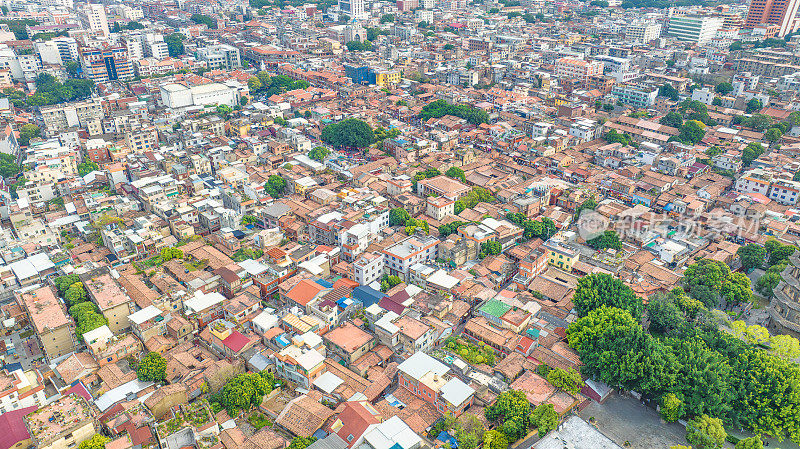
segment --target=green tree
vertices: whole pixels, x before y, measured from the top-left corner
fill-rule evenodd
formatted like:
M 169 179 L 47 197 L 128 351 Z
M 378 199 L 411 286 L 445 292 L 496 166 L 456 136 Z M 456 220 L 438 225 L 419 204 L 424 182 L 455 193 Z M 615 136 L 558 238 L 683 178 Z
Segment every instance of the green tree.
M 746 107 L 745 113 L 746 112 L 747 114 L 751 114 L 762 109 L 763 106 L 761 101 L 755 98 L 752 99 L 747 102 Z
M 466 183 L 466 179 L 464 171 L 460 168 L 456 167 L 450 167 L 445 173 L 445 175 L 451 178 L 460 180 L 461 182 Z
M 640 319 L 643 308 L 643 301 L 634 292 L 619 279 L 611 275 L 605 274 L 591 274 L 580 279 L 576 288 L 573 298 L 573 302 L 579 317 L 585 317 L 592 311 L 604 306 L 617 307 L 627 311 L 636 319 Z
M 366 148 L 376 140 L 372 129 L 366 122 L 354 118 L 350 118 L 327 126 L 322 130 L 321 139 L 325 142 L 337 148 Z
M 305 449 L 312 444 L 317 441 L 317 437 L 298 437 L 293 438 L 290 444 L 286 449 Z
M 665 84 L 659 87 L 658 95 L 664 97 L 668 98 L 674 101 L 680 100 L 679 93 L 671 84 Z M 667 126 L 673 126 L 672 124 Z
M 724 96 L 733 91 L 733 87 L 731 83 L 729 82 L 724 82 L 717 84 L 715 88 L 715 92 L 720 94 Z
M 261 403 L 264 395 L 269 394 L 272 390 L 272 385 L 267 382 L 264 377 L 256 373 L 244 373 L 229 379 L 223 387 L 219 395 L 220 403 L 227 409 L 229 416 L 237 416 L 239 410 L 249 410 L 252 406 L 256 406 Z
M 83 340 L 83 335 L 88 332 L 108 324 L 107 320 L 103 315 L 93 312 L 88 312 L 76 317 L 77 323 L 75 333 L 80 340 Z
M 436 100 L 422 107 L 419 117 L 422 121 L 426 121 L 432 118 L 438 118 L 447 115 L 452 115 L 466 120 L 473 125 L 477 125 L 489 122 L 489 117 L 487 113 L 480 109 L 471 107 L 467 105 L 452 105 L 443 100 Z
M 266 193 L 274 198 L 278 198 L 282 196 L 287 185 L 287 182 L 281 177 L 277 175 L 270 175 L 264 187 Z
M 497 430 L 490 430 L 485 432 L 483 438 L 483 448 L 488 449 L 508 449 L 509 443 L 508 439 L 505 434 Z
M 481 242 L 481 248 L 479 256 L 482 259 L 490 255 L 495 255 L 500 254 L 502 248 L 500 243 L 496 241 Z
M 162 262 L 167 262 L 173 259 L 183 259 L 184 256 L 183 251 L 178 248 L 170 247 L 166 247 L 161 249 L 160 255 L 161 255 Z
M 694 145 L 700 142 L 705 135 L 705 131 L 706 125 L 700 121 L 694 120 L 688 120 L 680 126 L 677 138 L 682 143 Z
M 725 441 L 727 434 L 724 429 L 722 422 L 719 418 L 713 418 L 706 415 L 702 415 L 689 421 L 686 427 L 687 433 L 686 437 L 688 442 L 692 444 L 697 449 L 721 449 Z
M 760 294 L 768 298 L 772 298 L 774 295 L 774 291 L 775 287 L 780 283 L 781 277 L 778 273 L 766 273 L 757 280 L 755 290 Z
M 516 390 L 510 390 L 500 394 L 494 404 L 484 409 L 484 414 L 488 420 L 502 423 L 502 432 L 508 436 L 510 440 L 516 440 L 526 435 L 530 424 L 531 416 L 530 404 L 524 392 Z
M 197 24 L 204 24 L 210 29 L 216 29 L 217 25 L 216 21 L 211 17 L 206 15 L 196 13 L 190 16 L 190 20 Z
M 718 97 L 715 97 L 712 101 L 712 105 L 715 106 L 722 106 L 723 104 L 722 99 Z
M 734 449 L 763 449 L 764 447 L 763 443 L 760 436 L 757 435 L 752 437 L 742 439 L 737 442 Z
M 104 449 L 106 444 L 111 441 L 111 439 L 100 434 L 95 434 L 90 438 L 81 442 L 78 447 L 78 449 Z
M 780 129 L 776 128 L 770 128 L 765 132 L 764 136 L 765 140 L 766 140 L 772 144 L 773 144 L 781 139 L 782 135 L 782 133 Z
M 797 359 L 800 355 L 800 342 L 798 339 L 788 335 L 777 335 L 775 336 L 771 336 L 769 342 L 771 351 L 774 355 L 790 360 Z
M 409 213 L 402 207 L 398 207 L 391 210 L 389 216 L 389 222 L 390 226 L 405 226 L 406 222 L 411 218 Z
M 602 250 L 609 249 L 622 250 L 622 244 L 617 233 L 612 230 L 606 230 L 603 234 L 593 239 L 588 240 L 586 244 L 594 249 L 602 251 Z
M 696 339 L 690 340 L 673 338 L 664 341 L 679 361 L 679 368 L 675 383 L 671 390 L 682 402 L 682 409 L 687 415 L 692 416 L 707 414 L 714 416 L 725 416 L 731 411 L 732 389 L 729 380 L 731 373 L 731 369 L 726 358 L 716 351 L 709 348 L 703 340 Z
M 137 378 L 142 381 L 163 382 L 166 378 L 166 374 L 167 364 L 162 355 L 156 352 L 149 352 L 148 354 L 141 358 L 136 369 Z
M 582 202 L 576 209 L 573 217 L 573 221 L 577 221 L 580 217 L 583 210 L 595 210 L 598 204 L 594 196 Z
M 78 174 L 82 177 L 94 171 L 99 169 L 99 166 L 94 162 L 90 161 L 86 161 L 78 165 Z
M 574 369 L 570 367 L 568 371 L 561 368 L 556 367 L 548 372 L 547 377 L 548 382 L 555 387 L 563 391 L 573 394 L 579 393 L 584 385 L 584 383 L 579 373 Z
M 312 159 L 321 162 L 330 154 L 330 150 L 322 146 L 318 146 L 311 150 L 307 155 Z
M 530 417 L 531 425 L 536 427 L 540 438 L 544 437 L 548 432 L 555 429 L 558 425 L 559 418 L 557 413 L 554 408 L 553 404 L 548 403 L 537 406 L 532 412 Z
M 395 16 L 392 14 L 384 14 L 380 19 L 380 23 L 390 23 L 395 21 Z
M 668 422 L 676 422 L 682 415 L 682 401 L 673 393 L 668 393 L 662 398 L 662 402 L 659 411 L 664 420 Z
M 397 276 L 385 274 L 381 280 L 380 284 L 382 292 L 386 292 L 398 285 L 403 281 Z
M 771 267 L 775 265 L 784 264 L 788 263 L 788 257 L 792 255 L 797 248 L 793 245 L 785 245 L 776 240 L 771 238 L 765 242 L 765 247 L 767 254 L 768 265 Z
M 649 327 L 650 332 L 660 334 L 665 334 L 672 330 L 679 328 L 687 319 L 674 300 L 674 296 L 671 291 L 668 295 L 655 295 L 651 297 L 646 307 L 648 317 L 650 322 Z M 679 289 L 682 294 L 684 292 Z
M 69 274 L 71 275 L 66 275 L 55 278 L 54 283 L 58 292 L 59 296 L 63 297 L 67 290 L 74 284 L 80 282 L 78 275 L 74 274 Z
M 168 53 L 170 57 L 178 57 L 184 54 L 185 50 L 183 42 L 186 38 L 183 34 L 179 33 L 173 33 L 168 35 L 164 36 L 164 41 L 168 47 Z
M 19 132 L 19 137 L 18 141 L 21 146 L 26 146 L 30 144 L 30 140 L 41 135 L 41 130 L 37 125 L 33 124 L 26 124 L 21 126 Z
M 752 142 L 747 145 L 743 151 L 742 156 L 742 160 L 743 164 L 747 166 L 751 164 L 753 160 L 757 159 L 759 157 L 764 153 L 764 149 L 762 145 L 756 142 Z
M 683 123 L 683 117 L 679 112 L 671 111 L 662 117 L 659 121 L 660 124 L 676 128 L 680 128 Z
M 690 265 L 684 273 L 683 284 L 688 288 L 690 296 L 701 301 L 708 308 L 714 308 L 719 302 L 723 283 L 726 282 L 730 274 L 730 270 L 728 266 L 721 262 L 708 259 L 702 259 L 696 263 Z
M 77 282 L 69 287 L 64 296 L 64 297 L 70 305 L 74 305 L 84 301 L 87 299 L 87 293 L 82 283 L 81 282 Z
M 752 243 L 741 247 L 737 250 L 737 254 L 739 257 L 742 264 L 742 268 L 746 271 L 749 271 L 754 268 L 761 268 L 766 260 L 767 252 L 764 247 Z

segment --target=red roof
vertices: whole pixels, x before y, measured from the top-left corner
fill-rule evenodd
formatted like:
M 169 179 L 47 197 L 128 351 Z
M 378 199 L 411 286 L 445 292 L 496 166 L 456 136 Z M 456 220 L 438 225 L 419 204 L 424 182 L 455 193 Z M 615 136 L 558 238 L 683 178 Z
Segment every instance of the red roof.
M 238 331 L 234 330 L 228 337 L 224 339 L 222 343 L 233 351 L 238 353 L 240 351 L 250 342 L 250 339 Z
M 82 382 L 77 382 L 77 383 L 64 392 L 64 396 L 71 394 L 75 394 L 84 398 L 87 402 L 92 403 L 93 399 L 88 391 Z
M 362 435 L 370 424 L 378 424 L 380 421 L 360 402 L 348 402 L 338 417 L 341 421 L 343 425 L 337 433 L 339 437 L 348 442 L 348 447 L 351 447 Z
M 0 415 L 0 429 L 4 429 L 0 434 L 0 449 L 8 449 L 20 442 L 31 438 L 23 419 L 27 415 L 38 409 L 37 405 L 26 408 L 10 411 Z
M 301 306 L 305 306 L 318 294 L 326 288 L 317 283 L 308 279 L 304 279 L 297 284 L 286 296 Z

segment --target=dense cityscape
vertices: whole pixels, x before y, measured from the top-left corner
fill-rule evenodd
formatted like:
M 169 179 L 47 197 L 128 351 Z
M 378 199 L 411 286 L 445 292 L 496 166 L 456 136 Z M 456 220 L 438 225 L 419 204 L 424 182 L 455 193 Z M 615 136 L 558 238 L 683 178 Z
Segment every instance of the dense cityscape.
M 0 449 L 749 449 L 800 448 L 800 102 L 800 0 L 100 0 L 0 0 Z

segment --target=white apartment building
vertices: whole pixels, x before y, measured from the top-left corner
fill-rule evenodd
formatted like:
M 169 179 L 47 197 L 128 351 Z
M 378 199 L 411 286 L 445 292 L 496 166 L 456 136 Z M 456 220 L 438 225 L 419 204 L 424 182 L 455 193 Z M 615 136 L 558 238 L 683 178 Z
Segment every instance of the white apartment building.
M 798 194 L 800 191 L 800 182 L 785 180 L 777 180 L 772 186 L 769 194 L 769 198 L 779 203 L 787 205 L 792 205 L 797 204 L 798 198 Z
M 716 36 L 716 32 L 722 27 L 724 20 L 719 17 L 695 16 L 680 16 L 671 18 L 668 24 L 667 34 L 681 41 L 687 41 L 699 44 L 705 44 L 709 42 Z
M 384 256 L 376 252 L 363 254 L 352 264 L 354 279 L 359 285 L 366 286 L 379 281 L 383 274 L 385 261 Z
M 384 258 L 384 273 L 400 277 L 405 282 L 408 278 L 410 267 L 418 263 L 427 263 L 435 260 L 438 248 L 439 240 L 433 236 L 417 234 L 409 237 L 383 250 Z
M 338 5 L 341 13 L 347 15 L 352 19 L 359 20 L 365 19 L 367 15 L 365 9 L 365 4 L 364 0 L 339 0 Z
M 88 3 L 83 6 L 78 15 L 84 29 L 85 29 L 108 38 L 110 31 L 104 4 Z
M 634 23 L 627 26 L 625 30 L 626 39 L 633 42 L 645 43 L 660 37 L 662 25 L 658 23 Z

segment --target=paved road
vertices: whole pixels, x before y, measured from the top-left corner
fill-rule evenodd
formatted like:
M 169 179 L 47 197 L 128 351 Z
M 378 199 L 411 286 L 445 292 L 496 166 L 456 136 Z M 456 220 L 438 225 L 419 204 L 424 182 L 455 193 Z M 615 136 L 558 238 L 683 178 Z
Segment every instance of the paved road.
M 594 416 L 596 426 L 603 434 L 621 446 L 626 442 L 630 442 L 630 448 L 639 449 L 669 448 L 674 445 L 686 445 L 684 426 L 677 423 L 668 423 L 662 420 L 660 416 L 654 409 L 644 406 L 635 398 L 614 393 L 602 404 L 593 402 L 579 414 L 582 418 L 588 421 Z

